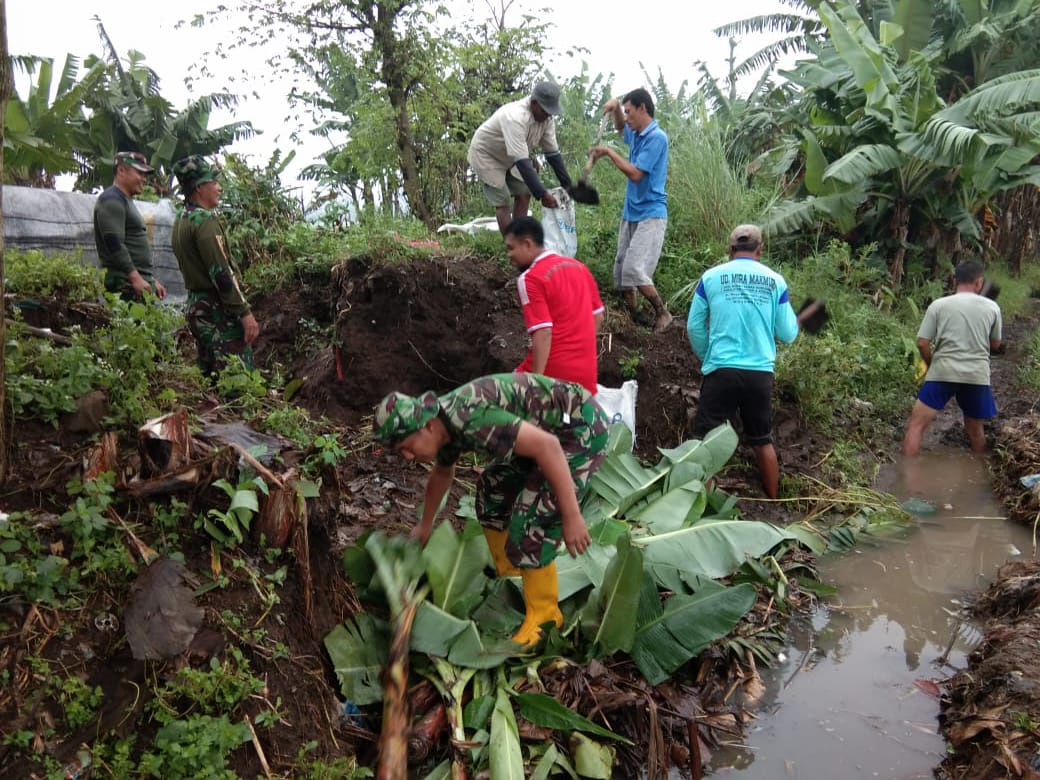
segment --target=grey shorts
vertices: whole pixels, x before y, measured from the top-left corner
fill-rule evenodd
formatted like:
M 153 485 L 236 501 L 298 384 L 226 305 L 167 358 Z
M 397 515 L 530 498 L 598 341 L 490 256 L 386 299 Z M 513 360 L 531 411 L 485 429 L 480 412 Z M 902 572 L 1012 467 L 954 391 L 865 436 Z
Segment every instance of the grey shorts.
M 531 194 L 529 189 L 523 181 L 508 173 L 505 178 L 506 182 L 504 187 L 496 187 L 483 183 L 483 190 L 485 197 L 492 206 L 497 208 L 510 206 L 512 198 Z
M 659 261 L 667 225 L 667 218 L 651 218 L 637 222 L 622 220 L 619 230 L 617 251 L 614 268 L 614 288 L 623 290 L 643 286 L 653 285 L 653 276 Z

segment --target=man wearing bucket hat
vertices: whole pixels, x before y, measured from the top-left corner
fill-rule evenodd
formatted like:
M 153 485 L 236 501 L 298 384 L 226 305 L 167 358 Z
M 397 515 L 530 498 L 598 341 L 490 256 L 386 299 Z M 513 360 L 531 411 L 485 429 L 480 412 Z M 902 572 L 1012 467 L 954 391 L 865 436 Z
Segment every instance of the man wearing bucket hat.
M 178 160 L 173 169 L 185 201 L 174 222 L 172 246 L 184 279 L 187 295 L 186 320 L 197 345 L 199 365 L 204 374 L 212 378 L 225 366 L 228 356 L 237 355 L 248 369 L 253 369 L 252 344 L 258 336 L 259 327 L 242 292 L 234 264 L 230 256 L 227 239 L 215 213 L 220 199 L 219 169 L 199 154 Z
M 571 188 L 572 182 L 558 148 L 553 117 L 561 114 L 559 86 L 543 80 L 535 85 L 530 96 L 501 106 L 476 130 L 468 151 L 469 164 L 483 185 L 484 194 L 496 211 L 497 223 L 502 234 L 513 219 L 527 214 L 532 193 L 546 208 L 558 208 L 556 198 L 545 188 L 531 159 L 531 149 L 542 148 L 562 187 Z
M 166 288 L 153 276 L 152 255 L 145 223 L 132 198 L 142 193 L 147 177 L 155 171 L 144 155 L 138 152 L 122 151 L 115 155 L 115 174 L 113 184 L 98 196 L 93 213 L 93 224 L 95 245 L 105 274 L 104 284 L 107 291 L 117 293 L 127 301 L 141 300 L 146 291 L 152 291 L 160 300 L 166 296 Z
M 605 456 L 608 422 L 606 415 L 581 386 L 535 374 L 500 374 L 481 377 L 439 397 L 430 391 L 417 397 L 396 393 L 388 394 L 374 411 L 374 436 L 406 459 L 433 464 L 426 486 L 421 520 L 411 534 L 426 543 L 442 500 L 454 480 L 454 465 L 463 452 L 483 451 L 495 459 L 478 477 L 475 507 L 499 575 L 521 574 L 527 615 L 512 639 L 526 646 L 538 642 L 543 624 L 551 622 L 562 627 L 555 559 L 561 538 L 572 557 L 584 553 L 591 541 L 578 504 L 592 474 L 599 468 Z

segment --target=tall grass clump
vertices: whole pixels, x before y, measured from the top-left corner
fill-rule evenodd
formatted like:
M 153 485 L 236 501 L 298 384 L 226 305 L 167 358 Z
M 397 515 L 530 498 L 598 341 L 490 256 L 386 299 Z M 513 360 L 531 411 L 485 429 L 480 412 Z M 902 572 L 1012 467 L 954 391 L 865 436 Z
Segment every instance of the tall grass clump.
M 916 354 L 915 332 L 919 324 L 919 307 L 905 301 L 899 301 L 885 293 L 885 273 L 867 262 L 872 246 L 853 254 L 847 244 L 834 241 L 825 250 L 782 270 L 788 280 L 793 304 L 797 310 L 807 297 L 824 298 L 831 320 L 816 337 L 802 333 L 793 345 L 781 347 L 777 363 L 776 379 L 779 393 L 794 395 L 809 423 L 834 433 L 853 424 L 866 438 L 879 432 L 884 427 L 900 423 L 912 404 L 916 388 L 913 365 Z
M 1017 379 L 1026 391 L 1034 397 L 1040 397 L 1040 330 L 1034 330 L 1023 353 L 1022 361 L 1019 367 Z

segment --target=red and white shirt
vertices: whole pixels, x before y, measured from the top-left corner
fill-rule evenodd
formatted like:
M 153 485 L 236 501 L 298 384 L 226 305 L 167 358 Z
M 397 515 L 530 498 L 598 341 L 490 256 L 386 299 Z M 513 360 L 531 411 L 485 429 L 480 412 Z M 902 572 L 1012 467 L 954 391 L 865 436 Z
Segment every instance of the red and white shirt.
M 553 329 L 549 357 L 543 373 L 549 377 L 579 383 L 594 395 L 597 390 L 597 352 L 595 316 L 605 310 L 593 275 L 581 261 L 544 251 L 518 278 L 518 290 L 527 332 L 531 334 L 545 328 Z M 533 354 L 531 350 L 515 371 L 530 372 L 533 367 Z

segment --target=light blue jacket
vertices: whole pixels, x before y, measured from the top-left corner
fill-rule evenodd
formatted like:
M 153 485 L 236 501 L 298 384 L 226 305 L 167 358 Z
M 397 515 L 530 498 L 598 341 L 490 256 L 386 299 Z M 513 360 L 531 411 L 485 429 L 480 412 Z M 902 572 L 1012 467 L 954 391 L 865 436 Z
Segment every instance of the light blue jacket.
M 792 343 L 798 335 L 797 317 L 790 303 L 787 284 L 783 276 L 753 258 L 739 256 L 705 272 L 697 286 L 688 316 L 687 329 L 691 345 L 702 362 L 702 374 L 707 375 L 720 368 L 731 368 L 771 372 L 775 369 L 776 341 Z

